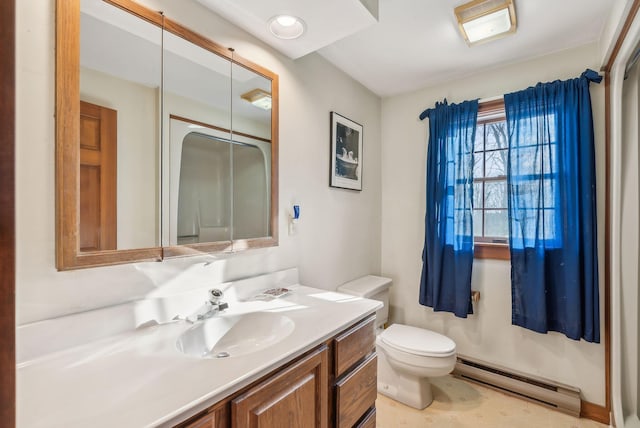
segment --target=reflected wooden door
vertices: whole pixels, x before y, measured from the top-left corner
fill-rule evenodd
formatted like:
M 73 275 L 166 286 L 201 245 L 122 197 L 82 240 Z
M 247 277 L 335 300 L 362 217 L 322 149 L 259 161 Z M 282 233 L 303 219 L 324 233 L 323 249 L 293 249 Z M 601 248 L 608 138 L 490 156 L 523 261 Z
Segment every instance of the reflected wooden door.
M 87 102 L 81 101 L 80 118 L 80 230 L 79 242 L 81 251 L 115 250 L 117 243 L 117 206 L 116 199 L 117 189 L 116 160 L 117 152 L 117 111 Z

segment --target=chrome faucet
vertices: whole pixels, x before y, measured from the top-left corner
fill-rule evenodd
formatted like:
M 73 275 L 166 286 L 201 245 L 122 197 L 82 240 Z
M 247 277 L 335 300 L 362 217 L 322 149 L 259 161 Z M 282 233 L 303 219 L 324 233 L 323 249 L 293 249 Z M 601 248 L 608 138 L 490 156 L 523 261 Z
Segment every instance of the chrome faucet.
M 187 321 L 194 322 L 207 319 L 224 310 L 228 308 L 228 303 L 221 301 L 224 295 L 221 289 L 210 289 L 208 292 L 208 299 L 203 306 L 198 309 L 194 314 L 186 318 Z
M 217 311 L 221 311 L 228 308 L 228 303 L 220 301 L 224 295 L 223 291 L 219 289 L 211 289 L 208 291 L 209 299 L 208 303 L 211 307 L 216 309 Z

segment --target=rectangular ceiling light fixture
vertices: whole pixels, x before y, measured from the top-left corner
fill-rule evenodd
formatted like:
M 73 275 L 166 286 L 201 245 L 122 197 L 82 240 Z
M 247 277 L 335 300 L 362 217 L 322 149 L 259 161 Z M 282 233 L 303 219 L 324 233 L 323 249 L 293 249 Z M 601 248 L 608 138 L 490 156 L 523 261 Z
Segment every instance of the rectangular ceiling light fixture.
M 516 32 L 516 18 L 513 0 L 475 0 L 457 7 L 454 10 L 460 29 L 466 42 L 470 45 L 495 39 Z
M 241 98 L 249 102 L 255 106 L 265 110 L 270 110 L 272 105 L 271 94 L 261 89 L 257 88 L 250 91 L 246 93 L 241 95 Z

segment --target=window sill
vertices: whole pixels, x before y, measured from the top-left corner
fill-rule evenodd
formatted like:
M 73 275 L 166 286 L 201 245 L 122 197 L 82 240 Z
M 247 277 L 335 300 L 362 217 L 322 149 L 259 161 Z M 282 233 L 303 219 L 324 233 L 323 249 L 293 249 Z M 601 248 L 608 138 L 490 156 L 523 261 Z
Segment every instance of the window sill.
M 485 243 L 481 242 L 474 242 L 474 258 L 479 259 L 489 259 L 506 260 L 510 260 L 510 252 L 508 244 Z

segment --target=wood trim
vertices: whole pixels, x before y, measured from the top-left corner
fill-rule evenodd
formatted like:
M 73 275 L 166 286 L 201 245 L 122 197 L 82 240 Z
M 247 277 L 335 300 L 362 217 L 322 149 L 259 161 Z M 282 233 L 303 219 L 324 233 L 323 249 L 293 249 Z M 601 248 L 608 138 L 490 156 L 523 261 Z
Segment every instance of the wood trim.
M 193 124 L 218 131 L 227 133 L 231 133 L 232 130 L 221 127 L 209 124 L 195 120 L 172 114 L 170 114 L 169 117 L 170 119 L 174 119 Z M 268 143 L 271 143 L 271 140 L 266 138 L 256 136 L 251 134 L 235 131 L 234 130 L 233 134 L 242 136 L 261 141 Z
M 610 188 L 611 184 L 611 103 L 610 99 L 611 95 L 610 76 L 610 72 L 605 72 L 604 80 L 605 84 L 605 223 L 604 276 L 604 322 L 605 372 L 605 407 L 608 413 L 612 409 L 611 397 L 611 209 L 611 192 Z
M 119 250 L 108 250 L 92 252 L 85 252 L 76 254 L 71 260 L 70 264 L 62 267 L 57 267 L 60 271 L 91 267 L 107 266 L 119 264 L 146 261 L 162 261 L 162 247 L 153 247 L 155 248 Z
M 478 121 L 480 121 L 482 115 L 483 116 L 501 114 L 504 116 L 505 111 L 504 110 L 504 98 L 500 98 L 498 99 L 479 103 L 478 108 Z
M 0 402 L 0 419 L 4 427 L 11 428 L 16 427 L 16 402 L 15 318 L 15 8 L 15 0 L 0 2 L 0 56 L 4 59 L 0 63 L 0 116 L 2 132 L 0 136 L 0 332 Z
M 474 242 L 474 258 L 479 259 L 489 259 L 506 260 L 510 260 L 510 250 L 508 244 L 483 243 L 479 242 Z
M 229 49 L 196 32 L 191 30 L 176 22 L 166 17 L 164 19 L 164 29 L 186 40 L 227 59 L 232 60 L 232 54 Z
M 610 424 L 610 410 L 605 406 L 598 405 L 587 401 L 581 400 L 581 404 L 580 417 L 583 418 L 589 419 L 608 425 Z
M 163 16 L 162 12 L 154 11 L 131 0 L 103 0 L 103 1 L 135 15 L 142 19 L 159 27 L 162 27 L 163 23 Z
M 56 112 L 56 265 L 59 270 L 74 266 L 77 252 L 78 232 L 78 209 L 79 163 L 79 150 L 76 148 L 79 138 L 79 66 L 72 66 L 79 64 L 80 0 L 56 0 L 56 86 L 55 90 Z
M 474 241 L 474 258 L 479 259 L 487 259 L 510 260 L 510 252 L 508 244 L 488 242 Z M 500 98 L 495 100 L 479 103 L 478 108 L 478 113 L 477 124 L 486 124 L 505 120 L 504 98 Z M 481 181 L 486 182 L 504 180 L 503 176 L 493 178 L 482 178 Z M 507 149 L 497 149 L 491 151 L 503 150 Z

